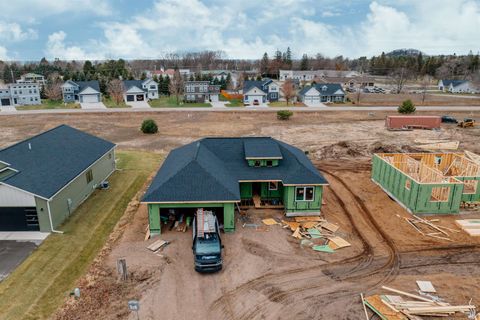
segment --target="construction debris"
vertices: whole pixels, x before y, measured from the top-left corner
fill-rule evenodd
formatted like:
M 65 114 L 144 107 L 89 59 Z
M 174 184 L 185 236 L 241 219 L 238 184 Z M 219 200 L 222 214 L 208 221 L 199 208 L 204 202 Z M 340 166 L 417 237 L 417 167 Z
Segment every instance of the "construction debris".
M 147 249 L 151 250 L 151 251 L 155 252 L 162 248 L 166 246 L 171 242 L 163 240 L 161 240 L 161 239 L 154 242 L 148 246 L 147 245 Z
M 361 294 L 362 303 L 375 313 L 382 319 L 391 320 L 417 320 L 424 319 L 420 316 L 437 317 L 452 317 L 456 313 L 462 313 L 474 319 L 476 314 L 476 307 L 469 302 L 467 305 L 450 305 L 449 303 L 441 302 L 440 298 L 431 299 L 420 296 L 388 287 L 382 285 L 382 289 L 399 295 L 373 295 L 365 298 Z M 416 281 L 422 292 L 433 290 L 429 292 L 436 292 L 431 282 L 427 281 Z M 414 300 L 405 300 L 404 297 L 407 297 Z
M 442 240 L 453 241 L 450 237 L 449 232 L 459 232 L 459 230 L 454 229 L 442 226 L 434 223 L 440 221 L 437 219 L 427 220 L 419 217 L 413 214 L 413 218 L 404 217 L 407 223 L 409 223 L 416 231 L 422 235 Z
M 266 225 L 274 225 L 279 224 L 276 220 L 272 218 L 267 218 L 269 219 L 263 219 L 262 222 Z
M 438 142 L 420 145 L 417 146 L 418 148 L 430 150 L 457 150 L 459 146 L 460 142 L 458 141 L 446 141 L 442 142 Z
M 332 253 L 336 250 L 334 250 L 327 245 L 316 245 L 312 246 L 312 249 L 316 251 L 324 252 L 328 253 Z
M 480 219 L 465 219 L 463 220 L 457 220 L 455 221 L 458 226 L 459 226 L 467 233 L 471 236 L 480 236 Z

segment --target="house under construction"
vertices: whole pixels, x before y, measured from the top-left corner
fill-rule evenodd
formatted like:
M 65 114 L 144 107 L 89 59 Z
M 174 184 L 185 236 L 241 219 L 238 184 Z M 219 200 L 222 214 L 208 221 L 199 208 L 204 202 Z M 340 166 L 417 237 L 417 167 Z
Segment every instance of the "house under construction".
M 372 180 L 378 184 L 388 194 L 413 213 L 431 213 L 444 214 L 459 213 L 461 202 L 476 202 L 480 200 L 480 189 L 478 185 L 480 178 L 480 165 L 466 157 L 463 153 L 416 153 L 394 154 L 382 153 L 373 155 L 372 168 Z

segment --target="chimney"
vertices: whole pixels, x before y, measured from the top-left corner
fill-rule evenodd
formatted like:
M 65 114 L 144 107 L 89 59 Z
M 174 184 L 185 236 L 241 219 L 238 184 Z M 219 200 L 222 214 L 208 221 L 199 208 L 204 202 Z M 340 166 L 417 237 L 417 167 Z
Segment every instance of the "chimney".
M 31 144 L 32 143 L 28 143 L 28 149 L 31 150 L 32 149 Z

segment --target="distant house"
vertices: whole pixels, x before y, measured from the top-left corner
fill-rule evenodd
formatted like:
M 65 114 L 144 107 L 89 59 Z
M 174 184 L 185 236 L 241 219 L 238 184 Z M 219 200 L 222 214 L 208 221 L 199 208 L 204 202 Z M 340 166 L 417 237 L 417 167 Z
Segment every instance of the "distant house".
M 360 72 L 355 71 L 331 70 L 279 70 L 279 80 L 284 81 L 288 79 L 300 81 L 311 81 L 316 78 L 335 77 L 343 77 L 348 78 L 355 77 L 360 75 Z
M 22 75 L 20 79 L 16 80 L 17 83 L 37 83 L 41 85 L 45 85 L 46 81 L 44 76 L 42 75 L 37 74 L 33 73 L 28 73 L 23 75 Z
M 253 102 L 263 103 L 275 101 L 278 101 L 280 96 L 280 88 L 278 84 L 271 79 L 267 78 L 260 81 L 245 81 L 243 87 L 243 97 L 244 103 L 252 104 Z
M 443 92 L 458 93 L 475 93 L 476 91 L 471 85 L 470 81 L 466 80 L 449 80 L 443 79 L 438 82 L 438 89 Z
M 124 101 L 127 102 L 144 101 L 151 100 L 159 98 L 158 89 L 158 83 L 151 79 L 147 79 L 145 80 L 127 80 L 123 81 L 125 91 L 124 94 Z
M 3 106 L 30 105 L 36 105 L 41 104 L 40 91 L 40 85 L 36 83 L 12 83 L 0 87 L 0 105 Z
M 308 103 L 315 103 L 344 102 L 346 95 L 341 85 L 337 83 L 323 83 L 321 84 L 317 84 L 313 86 L 307 86 L 302 89 L 298 94 L 300 101 Z
M 82 202 L 104 181 L 115 171 L 115 144 L 71 127 L 62 125 L 38 135 L 12 145 L 0 151 L 0 231 L 31 231 L 52 232 L 67 219 Z
M 173 69 L 167 69 L 161 68 L 160 70 L 156 70 L 150 71 L 152 70 L 146 70 L 144 71 L 147 77 L 149 78 L 153 78 L 153 76 L 164 76 L 173 77 L 175 70 Z M 179 69 L 179 74 L 185 78 L 189 77 L 191 73 L 191 69 Z
M 62 85 L 62 89 L 63 101 L 67 103 L 71 102 L 88 103 L 96 103 L 101 102 L 101 94 L 99 84 L 99 82 L 95 80 L 93 81 L 76 81 L 68 80 Z
M 215 102 L 219 101 L 220 85 L 213 85 L 208 81 L 185 81 L 184 86 L 184 102 Z

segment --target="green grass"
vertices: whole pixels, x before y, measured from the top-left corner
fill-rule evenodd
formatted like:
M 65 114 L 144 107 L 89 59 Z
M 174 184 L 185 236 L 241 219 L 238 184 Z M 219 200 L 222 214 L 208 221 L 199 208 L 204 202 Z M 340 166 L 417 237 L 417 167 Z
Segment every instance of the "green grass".
M 285 101 L 276 101 L 268 103 L 268 106 L 273 107 L 284 107 L 282 108 L 289 107 L 304 107 L 306 106 L 302 103 L 300 102 L 292 103 L 294 102 L 289 102 L 288 107 Z
M 231 99 L 229 103 L 225 104 L 225 106 L 230 107 L 241 107 L 239 106 L 243 107 L 244 105 L 242 100 L 240 99 Z
M 43 99 L 41 104 L 37 105 L 32 105 L 16 106 L 17 111 L 18 110 L 31 110 L 52 109 L 79 109 L 81 104 L 77 103 L 68 103 L 66 104 L 62 101 L 56 101 L 47 99 Z
M 158 99 L 155 99 L 148 102 L 152 108 L 172 108 L 191 107 L 211 107 L 211 103 L 183 103 L 180 97 L 180 104 L 177 104 L 176 97 L 174 96 L 163 96 Z
M 76 280 L 84 274 L 97 254 L 103 246 L 114 227 L 123 214 L 128 204 L 145 182 L 147 178 L 159 164 L 162 158 L 159 154 L 129 151 L 117 151 L 119 171 L 115 172 L 109 179 L 111 188 L 107 190 L 97 190 L 82 204 L 65 224 L 59 228 L 65 234 L 51 234 L 9 277 L 0 283 L 0 319 L 8 320 L 12 319 L 47 319 L 51 316 L 73 289 Z
M 132 107 L 128 105 L 123 101 L 118 105 L 116 104 L 114 100 L 109 97 L 103 97 L 102 101 L 104 105 L 108 108 L 128 108 Z

